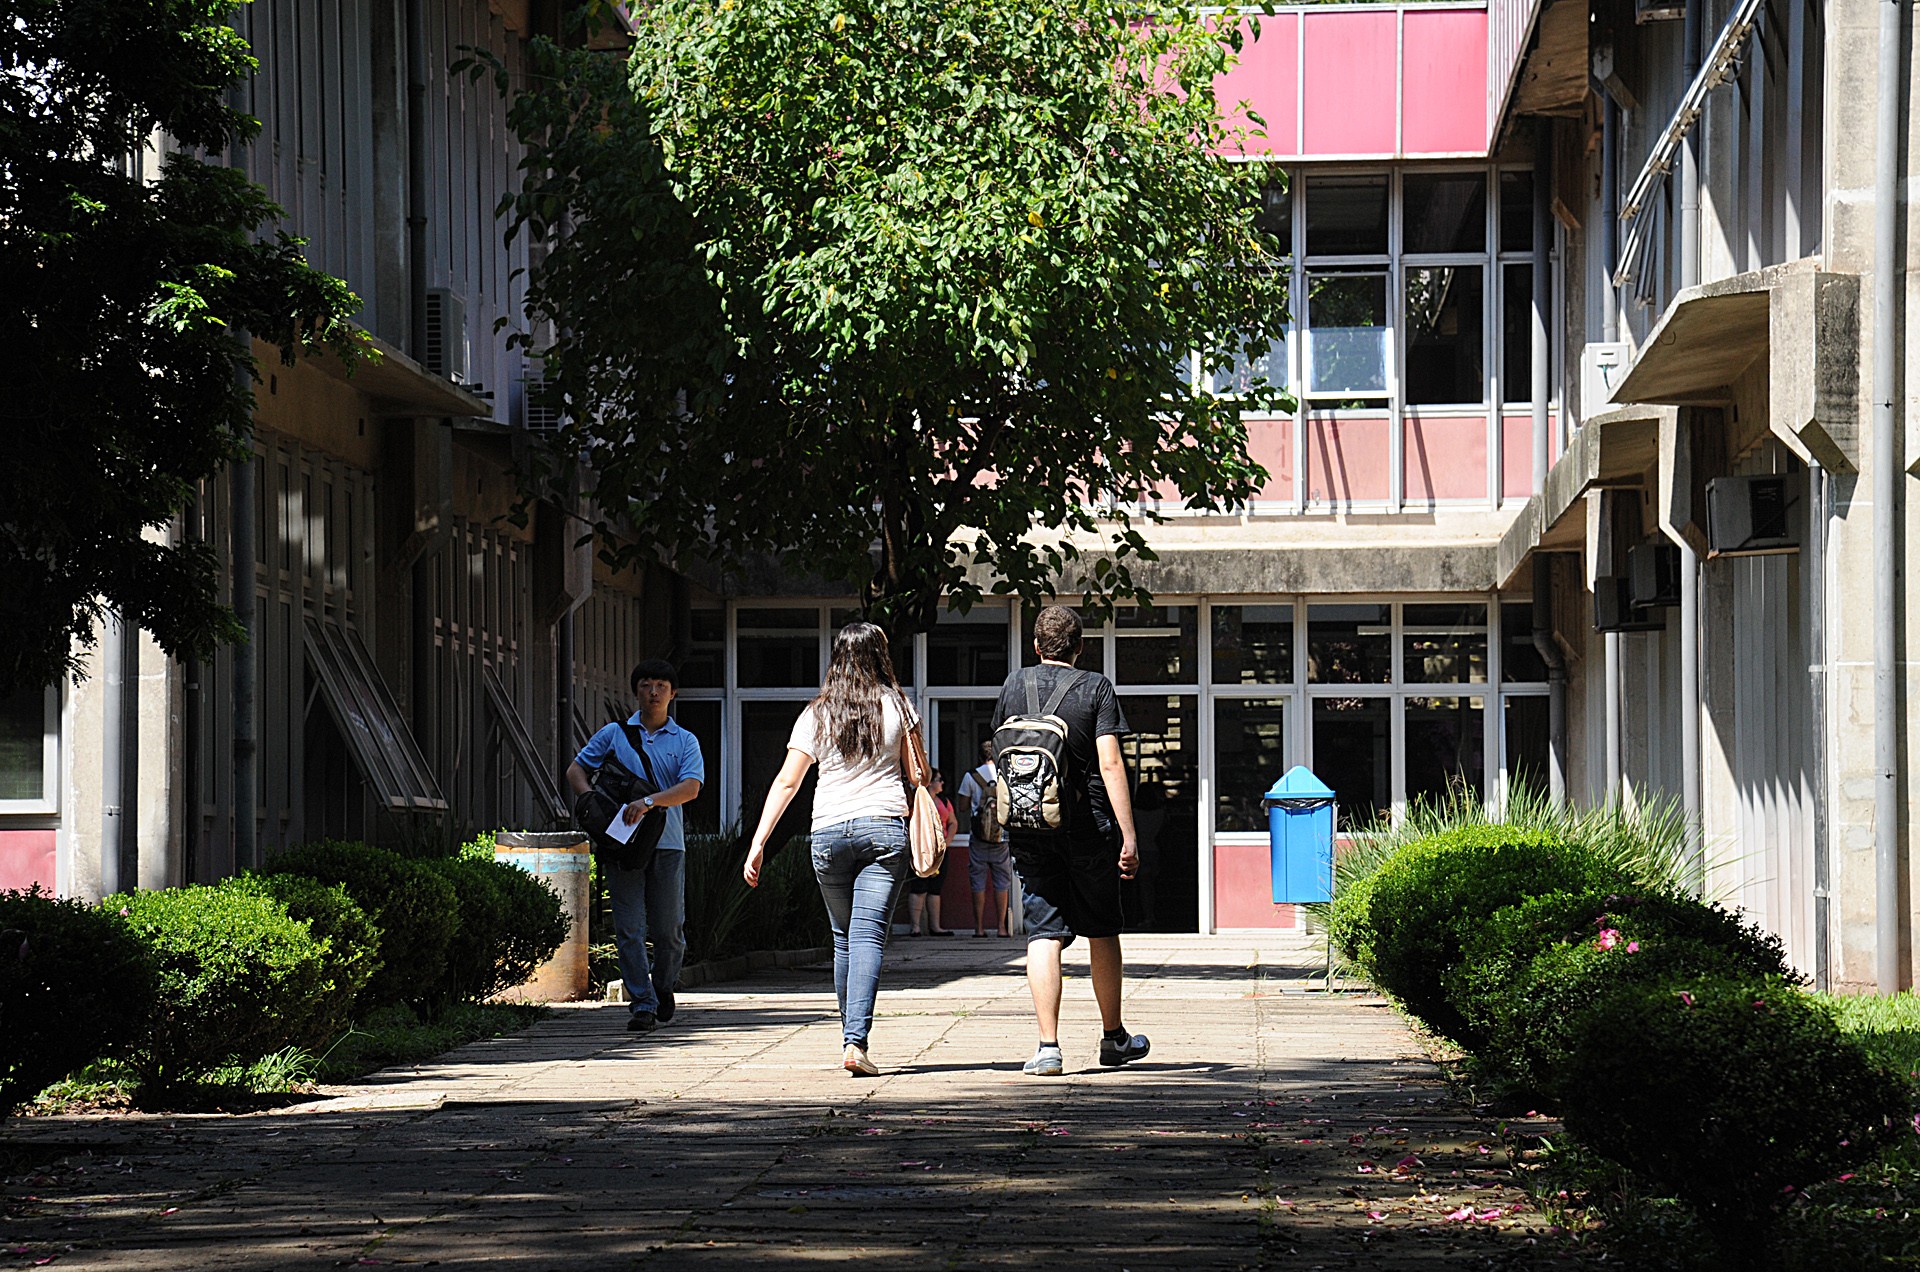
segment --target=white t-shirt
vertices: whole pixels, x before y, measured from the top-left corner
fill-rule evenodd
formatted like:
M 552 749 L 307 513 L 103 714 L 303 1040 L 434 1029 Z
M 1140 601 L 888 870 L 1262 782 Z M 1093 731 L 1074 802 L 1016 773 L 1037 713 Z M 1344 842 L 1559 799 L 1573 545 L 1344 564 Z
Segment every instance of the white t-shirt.
M 977 815 L 986 801 L 992 798 L 997 775 L 993 762 L 988 761 L 969 771 L 959 787 L 960 796 L 968 800 L 972 811 Z
M 847 760 L 829 738 L 816 736 L 817 705 L 810 703 L 796 722 L 787 745 L 815 759 L 819 770 L 811 820 L 813 831 L 859 817 L 906 817 L 908 806 L 900 755 L 907 727 L 918 727 L 918 714 L 902 715 L 900 699 L 890 691 L 882 696 L 883 735 L 879 752 L 867 762 L 855 764 Z

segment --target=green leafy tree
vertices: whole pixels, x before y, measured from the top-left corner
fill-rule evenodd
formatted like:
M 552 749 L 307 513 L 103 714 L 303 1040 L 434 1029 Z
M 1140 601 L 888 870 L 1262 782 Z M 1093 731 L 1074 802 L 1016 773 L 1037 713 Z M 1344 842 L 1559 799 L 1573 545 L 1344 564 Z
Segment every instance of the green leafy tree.
M 256 69 L 249 47 L 228 24 L 230 0 L 0 0 L 0 295 L 0 347 L 10 368 L 0 408 L 8 451 L 0 472 L 0 583 L 10 635 L 0 659 L 0 690 L 41 685 L 79 669 L 76 647 L 91 644 L 96 622 L 109 607 L 148 630 L 170 654 L 202 654 L 243 634 L 218 599 L 216 557 L 206 545 L 168 541 L 160 533 L 185 507 L 198 483 L 244 452 L 251 437 L 250 353 L 234 336 L 241 329 L 280 347 L 283 358 L 328 346 L 351 358 L 360 347 L 347 321 L 360 304 L 344 284 L 305 265 L 299 240 L 255 234 L 280 213 L 242 173 L 195 157 L 252 137 L 260 125 L 226 103 L 226 87 Z M 155 171 L 146 170 L 157 133 L 177 144 Z
M 706 558 L 726 568 L 762 559 L 858 587 L 870 614 L 899 633 L 930 626 L 944 594 L 964 609 L 990 588 L 1031 598 L 1077 588 L 1096 606 L 1136 594 L 1129 563 L 1152 556 L 1139 528 L 1153 498 L 1204 509 L 1252 497 L 1266 475 L 1248 456 L 1242 408 L 1281 397 L 1262 383 L 1249 398 L 1214 396 L 1185 351 L 1199 349 L 1204 374 L 1265 351 L 1286 325 L 1284 249 L 1260 228 L 1264 175 L 1215 156 L 1232 142 L 1212 86 L 1243 36 L 1180 14 L 1085 1 L 664 0 L 642 13 L 630 61 L 539 43 L 523 90 L 495 67 L 526 150 L 523 190 L 505 207 L 512 228 L 542 244 L 529 280 L 529 348 L 544 356 L 546 392 L 571 421 L 555 454 L 584 455 L 615 559 Z

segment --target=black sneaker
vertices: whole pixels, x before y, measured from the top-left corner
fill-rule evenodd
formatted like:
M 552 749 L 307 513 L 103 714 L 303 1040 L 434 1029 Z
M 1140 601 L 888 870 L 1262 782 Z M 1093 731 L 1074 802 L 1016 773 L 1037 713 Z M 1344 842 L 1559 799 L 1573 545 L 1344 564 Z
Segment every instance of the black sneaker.
M 655 1012 L 645 1011 L 632 1013 L 626 1027 L 628 1032 L 647 1033 L 654 1031 L 657 1027 L 658 1021 Z
M 657 1005 L 656 1015 L 658 1023 L 663 1025 L 669 1023 L 674 1017 L 676 1010 L 676 1004 L 673 992 L 669 989 L 656 989 Z
M 1150 1052 L 1150 1043 L 1146 1035 L 1134 1034 L 1122 1041 L 1103 1036 L 1100 1044 L 1099 1063 L 1107 1067 L 1117 1067 L 1145 1057 Z

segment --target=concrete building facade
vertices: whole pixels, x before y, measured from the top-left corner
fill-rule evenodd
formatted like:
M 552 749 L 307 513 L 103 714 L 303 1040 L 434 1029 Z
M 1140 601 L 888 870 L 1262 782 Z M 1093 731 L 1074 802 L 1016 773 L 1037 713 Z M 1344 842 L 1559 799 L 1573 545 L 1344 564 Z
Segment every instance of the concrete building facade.
M 1336 790 L 1348 828 L 1463 784 L 1496 801 L 1520 779 L 1580 802 L 1681 800 L 1708 848 L 1703 884 L 1783 935 L 1794 963 L 1837 988 L 1912 981 L 1910 850 L 1913 603 L 1899 583 L 1914 537 L 1901 512 L 1915 459 L 1911 174 L 1913 36 L 1905 5 L 1863 0 L 1475 0 L 1465 3 L 1300 6 L 1270 12 L 1222 89 L 1267 122 L 1225 161 L 1264 167 L 1272 229 L 1292 246 L 1293 326 L 1258 369 L 1293 386 L 1299 410 L 1251 420 L 1252 448 L 1271 481 L 1233 514 L 1177 515 L 1152 531 L 1154 611 L 1125 613 L 1090 646 L 1130 714 L 1148 861 L 1136 918 L 1154 928 L 1203 931 L 1293 923 L 1267 898 L 1260 793 L 1289 765 L 1305 762 Z M 619 579 L 594 566 L 558 506 L 510 520 L 516 448 L 534 445 L 519 367 L 493 325 L 519 322 L 513 255 L 490 217 L 516 159 L 491 91 L 445 73 L 457 45 L 480 44 L 507 58 L 547 18 L 538 4 L 445 0 L 410 34 L 405 4 L 373 0 L 316 27 L 292 0 L 257 0 L 255 110 L 269 125 L 248 164 L 313 241 L 315 262 L 353 283 L 392 358 L 351 381 L 305 366 L 268 377 L 255 479 L 257 666 L 170 667 L 145 643 L 104 640 L 99 675 L 6 712 L 10 799 L 0 798 L 0 885 L 38 878 L 70 892 L 222 874 L 265 845 L 336 833 L 393 836 L 439 825 L 545 824 L 557 758 L 623 700 L 625 669 L 645 653 L 682 663 L 681 720 L 706 742 L 711 779 L 693 820 L 713 829 L 753 814 L 850 602 L 772 582 L 706 586 L 663 569 Z M 948 615 L 904 653 L 939 763 L 955 776 L 973 763 L 997 685 L 1028 649 L 1017 607 Z M 235 782 L 235 674 L 259 684 L 254 812 Z M 232 550 L 231 484 L 222 480 L 180 529 Z M 1898 58 L 1881 87 L 1882 11 L 1892 12 Z

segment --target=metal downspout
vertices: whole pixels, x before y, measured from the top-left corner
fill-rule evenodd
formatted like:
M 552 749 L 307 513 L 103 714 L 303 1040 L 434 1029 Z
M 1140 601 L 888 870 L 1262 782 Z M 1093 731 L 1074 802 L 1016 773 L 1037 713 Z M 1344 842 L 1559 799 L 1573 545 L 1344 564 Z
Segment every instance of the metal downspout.
M 1700 558 L 1692 543 L 1683 535 L 1676 537 L 1681 572 L 1680 639 L 1682 806 L 1690 832 L 1698 836 L 1703 831 L 1703 788 L 1700 717 L 1702 708 L 1700 674 L 1699 629 Z M 1678 193 L 1680 208 L 1680 289 L 1700 283 L 1700 128 L 1689 130 L 1682 144 Z M 1683 82 L 1692 83 L 1700 68 L 1704 0 L 1687 0 L 1683 31 Z M 1704 877 L 1696 877 L 1696 883 L 1704 887 Z
M 1829 840 L 1826 751 L 1828 700 L 1826 609 L 1826 574 L 1828 567 L 1828 526 L 1831 491 L 1828 474 L 1818 462 L 1809 463 L 1810 511 L 1805 569 L 1809 634 L 1808 652 L 1811 692 L 1810 732 L 1813 739 L 1812 753 L 1813 875 L 1814 980 L 1816 989 L 1825 992 L 1831 990 L 1830 937 L 1831 862 Z
M 1618 264 L 1619 238 L 1619 106 L 1609 91 L 1602 87 L 1601 249 L 1604 274 L 1601 289 L 1603 342 L 1616 342 L 1619 338 L 1620 296 L 1611 281 Z M 1623 715 L 1624 675 L 1624 635 L 1611 630 L 1604 635 L 1604 693 L 1606 787 L 1604 803 L 1624 803 L 1624 738 Z
M 406 149 L 407 212 L 406 250 L 409 306 L 408 354 L 424 368 L 427 361 L 427 68 L 425 0 L 406 0 L 404 16 L 405 66 L 407 85 Z M 431 552 L 422 553 L 410 569 L 409 609 L 411 668 L 410 686 L 412 723 L 422 747 L 431 747 L 436 734 L 431 716 L 435 696 L 430 690 L 434 660 L 434 614 Z M 417 502 L 423 477 L 416 466 L 411 498 Z M 430 420 L 416 419 L 415 430 L 436 427 Z M 421 450 L 417 440 L 414 447 L 416 462 Z
M 1551 120 L 1537 120 L 1534 145 L 1532 227 L 1533 237 L 1532 270 L 1531 385 L 1533 473 L 1531 490 L 1536 496 L 1542 492 L 1549 465 L 1549 400 L 1551 393 L 1550 311 L 1552 302 L 1551 254 L 1552 222 L 1550 209 L 1552 132 Z
M 1563 807 L 1567 801 L 1566 708 L 1566 663 L 1553 635 L 1552 604 L 1552 561 L 1548 555 L 1536 551 L 1533 557 L 1532 641 L 1548 670 L 1549 694 L 1549 794 L 1552 807 Z
M 253 432 L 250 420 L 243 457 L 229 471 L 230 569 L 230 601 L 234 616 L 246 635 L 233 649 L 233 665 L 231 758 L 234 774 L 232 849 L 231 869 L 242 870 L 258 866 L 257 770 L 258 744 L 256 704 L 259 671 L 256 622 L 257 528 L 255 517 L 257 473 Z M 250 333 L 236 329 L 234 337 L 240 343 L 243 363 L 236 373 L 250 401 L 254 395 Z M 229 103 L 235 110 L 251 113 L 248 84 L 238 81 L 229 88 Z M 237 143 L 229 147 L 229 165 L 245 175 L 246 155 Z M 189 792 L 185 807 L 195 808 L 198 792 Z
M 1880 994 L 1897 993 L 1902 982 L 1900 868 L 1900 720 L 1898 627 L 1898 501 L 1900 484 L 1895 332 L 1900 182 L 1902 0 L 1881 0 L 1874 204 L 1872 416 L 1872 530 L 1874 582 L 1874 746 L 1876 902 L 1875 917 L 1876 980 Z
M 105 689 L 102 738 L 102 803 L 100 857 L 100 891 L 103 898 L 139 885 L 133 830 L 137 795 L 137 740 L 138 628 L 116 610 L 109 612 L 102 635 L 102 678 Z

